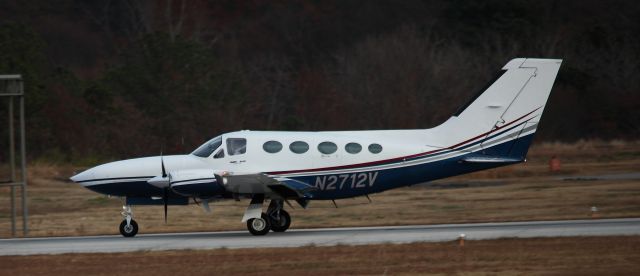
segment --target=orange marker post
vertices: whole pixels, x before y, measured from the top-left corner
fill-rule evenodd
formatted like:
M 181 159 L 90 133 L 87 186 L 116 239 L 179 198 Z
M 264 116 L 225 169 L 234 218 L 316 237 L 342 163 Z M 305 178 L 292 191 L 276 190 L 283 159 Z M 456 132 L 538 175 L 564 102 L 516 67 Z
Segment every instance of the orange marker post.
M 460 234 L 458 241 L 459 239 L 459 246 L 462 247 L 464 246 L 465 240 L 465 234 Z
M 556 172 L 560 171 L 561 167 L 561 163 L 559 158 L 558 157 L 554 155 L 550 160 L 549 163 L 549 171 L 552 172 Z

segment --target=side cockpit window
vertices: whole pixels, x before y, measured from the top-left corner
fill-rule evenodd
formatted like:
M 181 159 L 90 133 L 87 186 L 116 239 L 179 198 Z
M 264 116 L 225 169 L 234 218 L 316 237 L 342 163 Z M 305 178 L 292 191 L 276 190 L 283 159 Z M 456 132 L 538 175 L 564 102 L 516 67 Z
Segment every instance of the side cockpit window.
M 221 146 L 222 142 L 222 138 L 219 136 L 208 141 L 202 145 L 192 152 L 193 155 L 200 157 L 209 157 L 215 150 Z
M 217 159 L 224 158 L 225 154 L 224 155 L 224 151 L 225 150 L 221 149 L 212 157 L 215 159 Z
M 229 156 L 238 155 L 246 153 L 246 148 L 247 142 L 245 138 L 228 138 L 226 141 L 227 145 L 226 143 L 227 152 Z

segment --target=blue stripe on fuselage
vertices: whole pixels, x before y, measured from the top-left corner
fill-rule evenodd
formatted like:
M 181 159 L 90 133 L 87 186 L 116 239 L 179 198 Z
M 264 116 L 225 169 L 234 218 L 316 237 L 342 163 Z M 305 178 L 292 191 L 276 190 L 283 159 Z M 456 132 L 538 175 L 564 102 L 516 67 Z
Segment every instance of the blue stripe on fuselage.
M 150 184 L 146 181 L 131 181 L 127 182 L 115 182 L 102 184 L 90 185 L 85 186 L 86 188 L 99 193 L 116 196 L 131 196 L 150 197 L 154 197 L 156 196 L 160 197 L 164 195 L 163 189 L 154 186 Z
M 128 182 L 116 182 L 92 185 L 85 185 L 86 188 L 99 193 L 116 196 L 141 197 L 162 197 L 164 193 L 163 189 L 154 186 L 145 181 L 130 181 Z M 227 193 L 223 187 L 213 181 L 214 182 L 200 183 L 196 183 L 188 185 L 181 185 L 169 190 L 169 197 L 184 197 L 178 193 L 180 193 L 198 196 L 201 197 L 211 197 Z
M 467 157 L 487 156 L 477 152 L 473 152 L 447 159 L 410 166 L 390 169 L 363 171 L 355 173 L 350 173 L 289 177 L 296 180 L 304 182 L 312 186 L 319 186 L 319 190 L 312 192 L 312 199 L 323 200 L 346 198 L 381 192 L 390 189 L 422 183 L 442 178 L 508 165 L 514 163 L 468 163 L 461 160 Z M 520 138 L 502 143 L 490 148 L 499 150 L 506 149 L 517 152 L 526 152 L 534 136 L 531 134 Z

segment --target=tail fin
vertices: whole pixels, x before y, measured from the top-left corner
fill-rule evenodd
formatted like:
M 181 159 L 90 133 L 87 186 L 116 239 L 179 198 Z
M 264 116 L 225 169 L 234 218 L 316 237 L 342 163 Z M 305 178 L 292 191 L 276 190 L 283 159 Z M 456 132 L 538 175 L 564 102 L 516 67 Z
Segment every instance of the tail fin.
M 474 144 L 474 149 L 480 148 L 479 152 L 488 156 L 520 160 L 524 159 L 545 107 L 548 98 L 562 61 L 557 59 L 542 59 L 518 58 L 510 61 L 503 67 L 500 76 L 461 110 L 443 124 L 433 129 L 439 136 L 449 141 L 440 141 L 444 144 L 449 144 L 453 141 L 462 141 L 453 148 L 462 150 Z

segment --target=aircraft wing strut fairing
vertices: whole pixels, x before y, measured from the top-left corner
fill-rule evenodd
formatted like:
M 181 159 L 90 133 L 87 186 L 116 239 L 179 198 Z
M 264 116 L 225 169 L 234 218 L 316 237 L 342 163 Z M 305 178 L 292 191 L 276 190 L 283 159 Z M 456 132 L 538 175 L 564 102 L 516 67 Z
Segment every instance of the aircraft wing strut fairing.
M 296 202 L 304 208 L 312 200 L 331 200 L 367 195 L 391 189 L 524 161 L 561 64 L 561 60 L 518 58 L 510 61 L 503 67 L 498 77 L 453 116 L 440 125 L 429 129 L 395 130 L 298 132 L 274 131 L 240 131 L 223 134 L 208 141 L 188 155 L 161 156 L 131 159 L 103 164 L 71 177 L 72 181 L 96 192 L 126 198 L 120 232 L 127 237 L 135 236 L 139 228 L 132 216 L 131 205 L 169 205 L 186 205 L 191 197 L 209 211 L 209 201 L 247 197 L 252 199 L 242 219 L 253 235 L 266 235 L 270 230 L 284 232 L 290 227 L 291 217 L 284 209 L 284 203 Z M 264 212 L 263 205 L 268 199 L 270 203 Z

